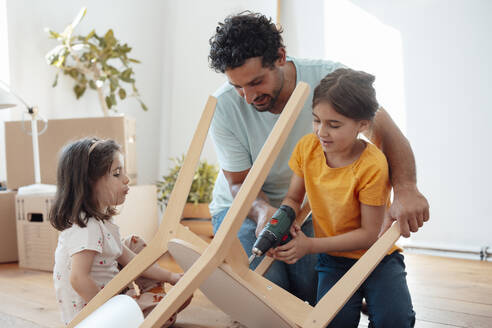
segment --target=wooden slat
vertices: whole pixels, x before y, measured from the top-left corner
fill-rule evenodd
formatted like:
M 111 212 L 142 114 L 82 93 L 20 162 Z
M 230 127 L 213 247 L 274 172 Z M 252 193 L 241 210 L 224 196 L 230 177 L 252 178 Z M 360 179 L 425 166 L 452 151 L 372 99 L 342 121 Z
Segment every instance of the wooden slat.
M 253 165 L 235 198 L 225 218 L 211 243 L 203 254 L 184 275 L 175 286 L 151 313 L 147 317 L 141 327 L 159 327 L 167 321 L 171 316 L 201 284 L 223 261 L 227 255 L 237 233 L 264 181 L 276 157 L 283 145 L 309 93 L 309 87 L 305 82 L 300 82 L 295 89 Z
M 201 153 L 215 109 L 217 101 L 214 97 L 210 96 L 203 112 L 182 166 L 179 173 L 160 226 L 156 234 L 145 249 L 144 249 L 86 305 L 71 322 L 68 327 L 72 328 L 112 297 L 118 293 L 126 286 L 160 258 L 167 250 L 167 242 L 176 235 L 181 217 L 191 185 L 195 170 L 198 164 Z

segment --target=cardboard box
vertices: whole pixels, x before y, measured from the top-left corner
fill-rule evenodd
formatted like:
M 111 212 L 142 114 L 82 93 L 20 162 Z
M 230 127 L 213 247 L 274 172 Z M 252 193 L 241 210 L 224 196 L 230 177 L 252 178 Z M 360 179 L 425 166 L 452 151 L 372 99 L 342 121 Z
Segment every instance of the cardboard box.
M 137 185 L 135 186 L 130 186 L 130 189 L 124 204 L 118 207 L 120 214 L 114 217 L 114 221 L 120 228 L 120 234 L 122 238 L 132 235 L 136 235 L 143 238 L 148 243 L 154 236 L 158 228 L 158 214 L 157 191 L 155 185 Z
M 54 196 L 54 192 L 48 192 L 43 194 L 29 195 L 16 195 L 17 238 L 18 253 L 19 259 L 19 266 L 25 268 L 52 271 L 54 264 L 54 254 L 56 249 L 58 238 L 58 231 L 49 223 L 49 212 L 53 202 Z
M 18 260 L 17 240 L 16 229 L 16 221 L 15 200 L 16 192 L 12 191 L 0 191 L 0 263 L 10 262 L 14 262 Z
M 106 139 L 111 138 L 121 145 L 125 160 L 126 169 L 132 185 L 137 183 L 136 146 L 136 124 L 135 119 L 120 115 L 122 116 L 106 117 L 59 119 L 49 120 L 46 132 L 39 136 L 39 145 L 41 182 L 45 184 L 56 184 L 56 173 L 59 153 L 63 146 L 72 141 L 85 137 L 94 136 Z M 31 131 L 30 121 L 11 121 L 5 123 L 7 189 L 17 189 L 22 186 L 34 184 L 34 170 L 32 144 L 32 138 L 23 130 Z M 44 124 L 38 121 L 38 128 L 40 132 Z
M 52 271 L 54 264 L 54 256 L 57 245 L 59 232 L 50 225 L 49 218 L 49 212 L 54 200 L 54 192 L 35 195 L 17 195 L 15 203 L 16 207 L 17 227 L 17 242 L 20 267 L 48 271 Z M 114 217 L 114 221 L 120 228 L 120 236 L 124 237 L 134 234 L 143 238 L 147 241 L 151 240 L 157 231 L 158 224 L 157 194 L 155 185 L 138 185 L 131 186 L 124 205 L 119 206 L 120 214 Z

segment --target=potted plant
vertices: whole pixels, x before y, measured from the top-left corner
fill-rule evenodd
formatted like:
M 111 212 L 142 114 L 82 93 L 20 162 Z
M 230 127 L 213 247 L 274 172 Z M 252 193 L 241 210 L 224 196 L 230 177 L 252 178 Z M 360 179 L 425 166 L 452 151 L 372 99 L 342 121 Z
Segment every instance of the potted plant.
M 55 39 L 61 43 L 47 53 L 46 58 L 47 62 L 75 80 L 75 84 L 73 88 L 76 98 L 79 99 L 89 87 L 97 92 L 104 116 L 109 116 L 109 110 L 116 111 L 117 97 L 122 101 L 130 96 L 138 100 L 143 110 L 148 109 L 141 99 L 135 84 L 135 75 L 132 64 L 141 62 L 128 56 L 132 48 L 125 43 L 123 44 L 115 38 L 113 30 L 109 29 L 103 36 L 99 36 L 93 29 L 88 35 L 74 35 L 73 31 L 86 14 L 86 8 L 82 8 L 72 23 L 66 27 L 62 33 L 58 33 L 48 28 L 46 30 L 51 38 Z M 53 87 L 57 86 L 59 73 L 58 71 L 54 80 Z M 131 87 L 132 92 L 128 94 L 125 84 Z
M 218 174 L 218 169 L 216 165 L 210 164 L 206 160 L 201 160 L 195 173 L 182 217 L 185 219 L 204 219 L 209 220 L 211 216 L 209 210 L 208 205 L 212 199 L 212 193 L 215 181 Z M 166 206 L 177 179 L 180 170 L 184 161 L 184 154 L 180 157 L 171 159 L 174 163 L 174 167 L 171 168 L 168 175 L 163 176 L 157 183 L 158 201 L 161 207 Z

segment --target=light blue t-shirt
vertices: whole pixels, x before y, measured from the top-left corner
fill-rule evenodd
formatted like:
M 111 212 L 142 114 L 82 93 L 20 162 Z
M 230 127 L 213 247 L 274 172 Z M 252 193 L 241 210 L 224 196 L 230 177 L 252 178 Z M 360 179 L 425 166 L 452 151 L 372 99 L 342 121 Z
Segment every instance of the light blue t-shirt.
M 230 84 L 226 82 L 213 94 L 217 99 L 216 110 L 212 122 L 210 132 L 218 158 L 220 169 L 213 193 L 213 200 L 210 206 L 211 215 L 216 215 L 222 210 L 231 206 L 233 198 L 230 192 L 229 185 L 223 174 L 222 169 L 232 172 L 239 172 L 251 168 L 279 116 L 268 112 L 259 112 L 245 101 Z M 296 68 L 296 84 L 303 81 L 310 85 L 310 93 L 298 118 L 274 164 L 263 185 L 262 190 L 268 197 L 272 206 L 278 207 L 286 194 L 290 183 L 292 172 L 288 165 L 291 154 L 298 141 L 305 135 L 312 132 L 312 100 L 314 88 L 318 85 L 321 79 L 338 68 L 344 67 L 342 64 L 324 60 L 313 60 L 299 59 L 288 57 L 287 60 L 293 62 Z

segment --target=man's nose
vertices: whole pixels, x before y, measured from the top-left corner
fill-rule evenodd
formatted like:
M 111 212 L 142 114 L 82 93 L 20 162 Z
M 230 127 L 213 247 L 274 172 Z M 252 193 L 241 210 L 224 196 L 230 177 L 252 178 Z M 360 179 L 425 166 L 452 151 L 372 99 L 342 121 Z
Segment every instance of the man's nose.
M 256 96 L 256 93 L 255 93 L 253 88 L 248 87 L 244 87 L 243 89 L 242 87 L 242 96 L 248 104 L 251 104 L 254 100 Z

